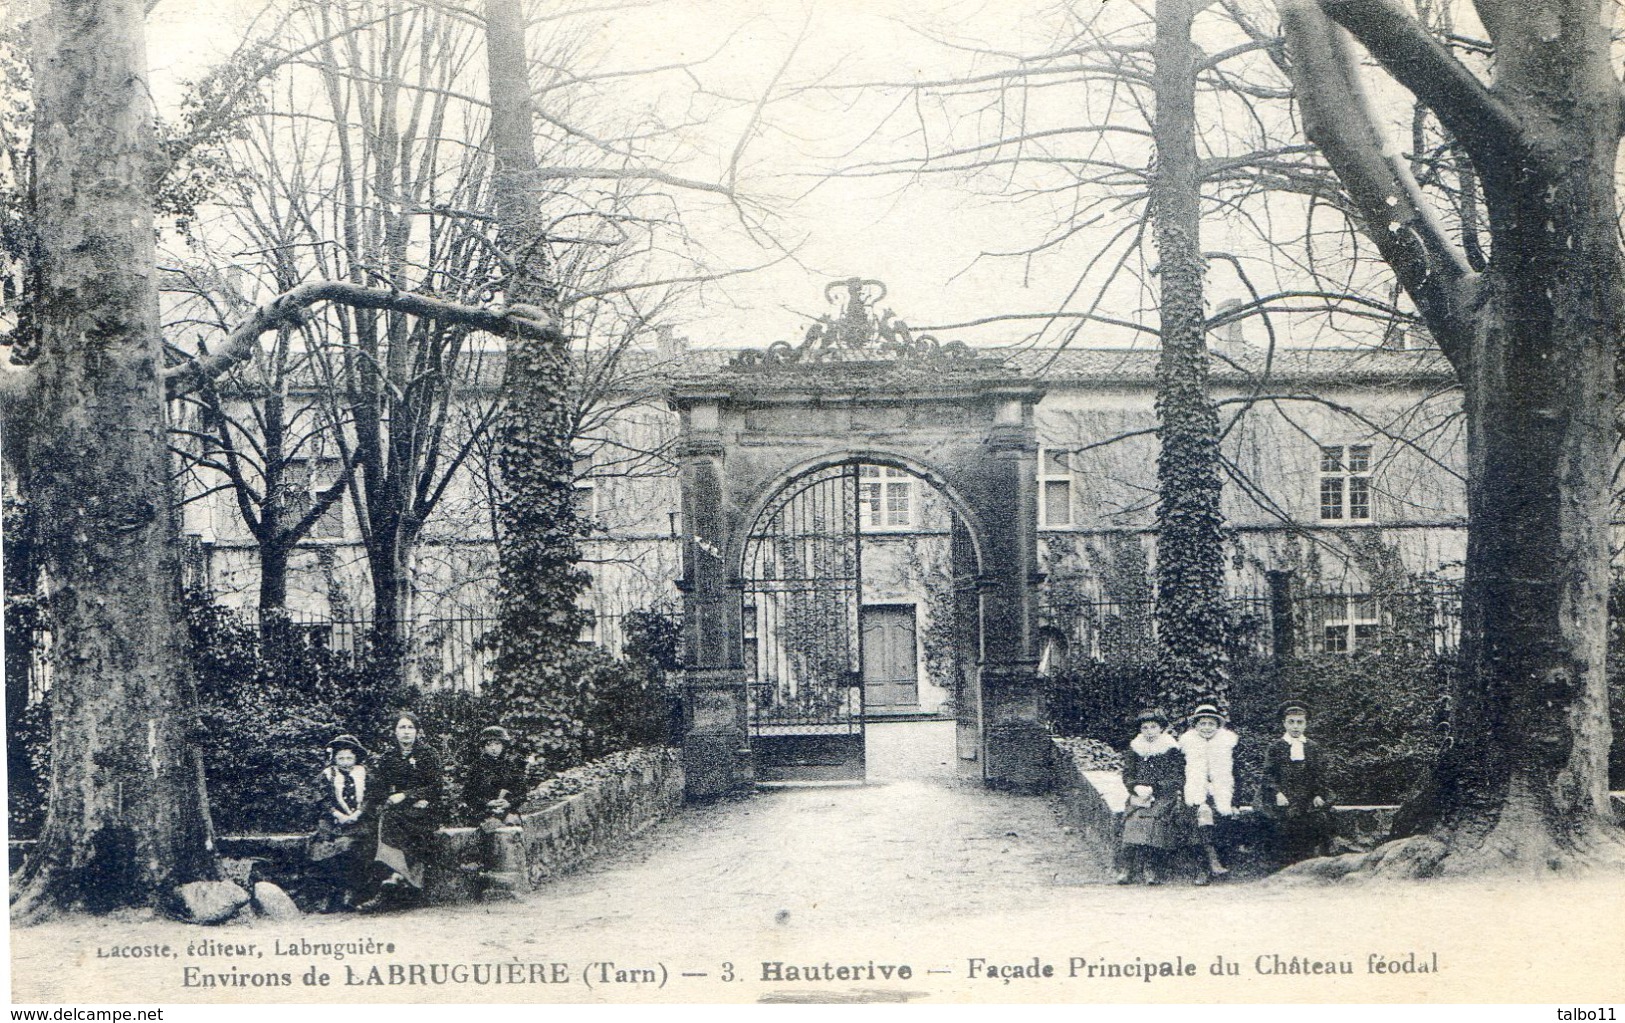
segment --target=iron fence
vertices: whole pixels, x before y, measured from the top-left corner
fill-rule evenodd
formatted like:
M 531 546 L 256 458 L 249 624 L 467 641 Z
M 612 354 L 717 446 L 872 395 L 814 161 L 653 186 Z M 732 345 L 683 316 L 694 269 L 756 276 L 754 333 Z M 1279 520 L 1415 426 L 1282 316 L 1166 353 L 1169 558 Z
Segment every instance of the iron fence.
M 492 677 L 497 650 L 496 617 L 465 615 L 418 619 L 399 632 L 405 647 L 401 660 L 406 681 L 426 689 L 478 693 Z M 278 641 L 294 644 L 301 650 L 360 660 L 372 656 L 384 636 L 396 635 L 393 630 L 379 631 L 371 619 L 354 616 L 332 616 L 290 609 L 277 617 L 287 631 Z M 28 693 L 31 704 L 43 698 L 51 686 L 53 637 L 47 628 L 32 630 L 29 653 Z M 581 634 L 580 642 L 618 655 L 623 649 L 625 613 L 597 613 Z M 244 611 L 238 623 L 258 630 L 264 638 L 276 624 Z
M 1460 643 L 1460 591 L 1455 584 L 1437 583 L 1399 591 L 1351 592 L 1326 588 L 1298 589 L 1286 594 L 1253 591 L 1228 597 L 1231 656 L 1290 657 L 1306 654 L 1407 653 L 1451 657 Z M 1159 637 L 1154 598 L 1120 600 L 1075 597 L 1052 603 L 1043 618 L 1046 645 L 1040 656 L 1069 663 L 1149 663 L 1155 659 Z

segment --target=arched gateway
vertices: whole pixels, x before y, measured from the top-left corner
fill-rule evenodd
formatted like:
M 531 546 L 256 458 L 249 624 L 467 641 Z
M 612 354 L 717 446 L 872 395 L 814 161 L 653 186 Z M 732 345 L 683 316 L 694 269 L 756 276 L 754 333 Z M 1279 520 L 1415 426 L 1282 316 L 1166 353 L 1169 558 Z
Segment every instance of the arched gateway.
M 878 707 L 895 710 L 911 699 L 908 675 L 887 668 L 888 609 L 867 602 L 862 561 L 904 502 L 935 494 L 951 589 L 940 615 L 953 662 L 951 704 L 958 720 L 960 759 L 991 785 L 1029 789 L 1043 784 L 1048 746 L 1037 690 L 1035 406 L 1043 390 L 1007 372 L 1001 360 L 919 336 L 871 306 L 884 292 L 877 282 L 853 280 L 836 285 L 849 293 L 843 313 L 813 326 L 804 344 L 744 352 L 723 368 L 673 386 L 669 399 L 681 418 L 680 452 L 685 542 L 681 580 L 685 617 L 685 765 L 690 796 L 711 796 L 767 778 L 862 777 L 862 721 Z

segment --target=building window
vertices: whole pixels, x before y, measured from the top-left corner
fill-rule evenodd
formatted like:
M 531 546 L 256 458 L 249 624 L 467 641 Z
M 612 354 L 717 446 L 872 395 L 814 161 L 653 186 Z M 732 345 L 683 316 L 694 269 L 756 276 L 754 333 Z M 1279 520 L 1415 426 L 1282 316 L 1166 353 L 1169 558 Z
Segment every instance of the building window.
M 867 530 L 908 528 L 914 524 L 914 476 L 905 470 L 873 465 L 860 465 L 859 470 L 858 499 L 860 527 Z
M 316 505 L 320 496 L 338 483 L 342 475 L 342 464 L 337 458 L 299 459 L 288 462 L 284 471 L 285 486 L 291 498 L 284 506 L 291 516 L 302 517 Z M 339 539 L 344 537 L 343 496 L 334 500 L 312 526 L 307 535 L 312 538 Z
M 574 465 L 575 511 L 578 518 L 589 522 L 597 519 L 598 515 L 597 490 L 592 472 L 594 462 L 592 454 L 575 455 Z
M 1370 471 L 1372 449 L 1370 445 L 1333 445 L 1320 447 L 1320 519 L 1328 520 L 1368 521 L 1371 517 Z
M 1063 449 L 1039 448 L 1039 523 L 1046 527 L 1063 527 L 1073 525 L 1072 506 L 1072 475 L 1070 465 L 1070 452 Z
M 1344 597 L 1334 597 L 1329 600 L 1323 626 L 1323 650 L 1328 653 L 1353 653 L 1358 650 L 1373 650 L 1379 646 L 1380 630 L 1380 617 L 1376 599 L 1369 595 L 1351 595 Z

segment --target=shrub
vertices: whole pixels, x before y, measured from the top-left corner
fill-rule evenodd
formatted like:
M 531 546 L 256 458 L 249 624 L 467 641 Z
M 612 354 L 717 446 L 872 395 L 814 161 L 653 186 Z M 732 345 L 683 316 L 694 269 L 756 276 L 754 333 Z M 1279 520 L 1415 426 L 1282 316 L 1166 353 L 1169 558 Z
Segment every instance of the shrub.
M 1134 731 L 1133 718 L 1156 692 L 1155 665 L 1138 662 L 1085 662 L 1047 680 L 1045 696 L 1045 710 L 1051 730 L 1061 736 L 1097 739 L 1118 748 L 1124 746 Z
M 1353 656 L 1321 655 L 1297 660 L 1278 668 L 1266 658 L 1246 658 L 1231 663 L 1230 718 L 1240 740 L 1235 754 L 1238 801 L 1249 804 L 1253 799 L 1268 744 L 1281 733 L 1276 708 L 1288 696 L 1306 700 L 1312 709 L 1310 734 L 1326 748 L 1335 792 L 1342 803 L 1400 803 L 1417 791 L 1448 739 L 1447 697 L 1451 664 L 1425 654 L 1404 651 Z M 1155 689 L 1154 669 L 1144 664 L 1086 664 L 1049 683 L 1050 724 L 1060 735 L 1102 740 L 1121 750 L 1133 732 L 1132 717 Z M 1174 715 L 1185 708 L 1164 708 Z
M 394 681 L 393 673 L 362 655 L 352 655 L 302 643 L 296 633 L 274 620 L 264 625 L 192 593 L 185 604 L 199 704 L 200 733 L 212 811 L 218 831 L 303 831 L 314 825 L 321 796 L 313 780 L 326 761 L 325 743 L 339 732 L 352 732 L 370 746 L 376 742 L 388 709 L 412 704 L 415 691 Z
M 558 773 L 614 752 L 672 741 L 676 699 L 669 675 L 678 663 L 679 626 L 670 618 L 652 610 L 629 613 L 625 621 L 626 656 L 617 658 L 596 647 L 575 647 L 552 672 L 533 671 L 500 679 L 492 687 L 494 700 L 502 720 L 545 763 L 546 773 Z

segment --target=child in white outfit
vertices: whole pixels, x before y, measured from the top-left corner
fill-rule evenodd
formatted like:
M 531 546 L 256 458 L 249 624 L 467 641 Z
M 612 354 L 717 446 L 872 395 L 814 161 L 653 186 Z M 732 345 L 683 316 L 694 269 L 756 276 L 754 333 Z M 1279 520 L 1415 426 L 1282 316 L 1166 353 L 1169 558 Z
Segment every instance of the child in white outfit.
M 1186 717 L 1189 728 L 1180 736 L 1179 747 L 1184 756 L 1185 777 L 1184 802 L 1194 811 L 1197 839 L 1205 851 L 1206 870 L 1195 882 L 1205 886 L 1213 878 L 1229 873 L 1220 858 L 1216 843 L 1218 818 L 1234 816 L 1234 790 L 1233 755 L 1238 739 L 1237 734 L 1224 726 L 1226 719 L 1215 703 L 1201 703 Z

